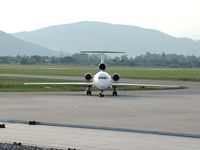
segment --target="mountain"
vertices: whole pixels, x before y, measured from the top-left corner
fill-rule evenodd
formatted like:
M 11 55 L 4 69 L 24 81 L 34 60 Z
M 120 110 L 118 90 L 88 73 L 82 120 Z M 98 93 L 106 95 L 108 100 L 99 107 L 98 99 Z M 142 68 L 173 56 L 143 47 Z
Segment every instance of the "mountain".
M 196 55 L 200 56 L 200 42 L 194 41 L 188 38 L 177 38 L 166 34 L 156 30 L 140 28 L 140 27 L 124 25 L 118 25 L 106 23 L 98 22 L 92 22 L 84 21 L 86 22 L 81 22 L 70 24 L 61 25 L 53 26 L 29 32 L 22 32 L 14 34 L 14 36 L 27 41 L 41 45 L 50 49 L 66 51 L 70 53 L 77 52 L 80 50 L 108 50 L 125 51 L 129 56 L 134 56 L 146 53 L 146 52 L 159 53 L 165 52 L 166 53 L 174 53 L 188 55 Z
M 4 32 L 0 31 L 0 56 L 4 56 L 11 55 L 9 56 L 24 55 L 52 55 L 53 51 L 52 51 L 47 48 L 40 46 L 39 45 L 24 41 Z

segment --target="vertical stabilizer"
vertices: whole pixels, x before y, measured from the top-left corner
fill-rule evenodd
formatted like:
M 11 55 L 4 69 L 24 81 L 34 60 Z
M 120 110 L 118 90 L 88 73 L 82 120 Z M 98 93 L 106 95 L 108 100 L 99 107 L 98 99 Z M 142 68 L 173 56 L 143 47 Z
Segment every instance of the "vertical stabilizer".
M 111 51 L 79 51 L 82 53 L 97 53 L 101 54 L 101 63 L 104 63 L 104 54 L 107 53 L 125 53 L 125 52 Z

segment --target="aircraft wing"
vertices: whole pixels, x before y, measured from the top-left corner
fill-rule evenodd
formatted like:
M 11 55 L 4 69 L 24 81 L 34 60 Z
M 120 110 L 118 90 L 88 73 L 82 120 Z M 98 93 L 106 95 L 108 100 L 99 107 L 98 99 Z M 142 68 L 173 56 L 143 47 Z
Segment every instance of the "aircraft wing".
M 62 85 L 77 86 L 93 86 L 93 83 L 91 82 L 86 83 L 88 82 L 47 82 L 45 83 L 24 83 L 24 85 Z
M 112 83 L 112 87 L 124 87 L 129 86 L 144 87 L 159 87 L 174 88 L 179 88 L 182 86 L 174 85 L 161 85 L 147 84 L 138 84 L 124 83 Z

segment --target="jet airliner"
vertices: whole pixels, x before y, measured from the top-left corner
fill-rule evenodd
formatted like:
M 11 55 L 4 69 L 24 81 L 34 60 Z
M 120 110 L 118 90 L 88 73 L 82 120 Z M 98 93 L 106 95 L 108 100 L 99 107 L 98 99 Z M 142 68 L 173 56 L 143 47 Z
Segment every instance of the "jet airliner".
M 113 88 L 112 96 L 117 96 L 118 94 L 117 88 L 120 87 L 132 86 L 153 87 L 173 87 L 177 88 L 180 86 L 168 85 L 162 85 L 144 84 L 140 84 L 122 83 L 118 83 L 118 82 L 120 79 L 120 75 L 116 73 L 115 72 L 112 76 L 106 72 L 106 65 L 104 62 L 104 54 L 107 53 L 123 53 L 125 52 L 107 51 L 81 51 L 81 53 L 97 53 L 101 54 L 101 61 L 98 67 L 99 67 L 99 72 L 97 72 L 94 76 L 90 73 L 86 73 L 84 76 L 86 82 L 61 82 L 37 83 L 23 83 L 26 85 L 59 85 L 78 86 L 83 86 L 87 87 L 86 92 L 87 95 L 91 95 L 92 94 L 91 89 L 93 87 L 95 87 L 100 90 L 99 96 L 102 97 L 104 97 L 104 90 L 105 90 L 110 87 Z

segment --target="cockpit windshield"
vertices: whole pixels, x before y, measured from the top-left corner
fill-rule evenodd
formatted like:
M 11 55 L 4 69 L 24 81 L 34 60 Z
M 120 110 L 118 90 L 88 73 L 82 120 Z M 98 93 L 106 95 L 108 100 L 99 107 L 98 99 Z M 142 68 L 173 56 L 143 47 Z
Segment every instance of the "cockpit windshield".
M 99 79 L 107 79 L 107 77 L 99 77 Z

